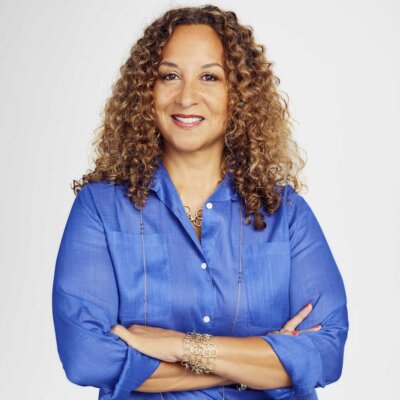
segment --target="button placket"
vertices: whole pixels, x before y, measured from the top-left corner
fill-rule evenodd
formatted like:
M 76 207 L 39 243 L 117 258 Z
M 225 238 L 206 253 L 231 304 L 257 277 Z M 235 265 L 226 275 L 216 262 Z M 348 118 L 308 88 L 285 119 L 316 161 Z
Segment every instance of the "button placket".
M 214 243 L 211 241 L 210 243 L 210 238 L 208 238 L 207 245 L 206 249 L 205 247 L 204 249 L 205 251 L 205 255 L 210 254 L 212 254 L 213 247 Z M 207 324 L 211 322 L 211 317 L 208 315 L 204 315 L 202 319 L 205 324 Z M 208 263 L 204 262 L 202 262 L 200 266 L 204 271 L 208 270 L 209 273 Z M 211 210 L 213 208 L 213 204 L 212 202 L 208 202 L 204 205 L 207 210 Z M 213 304 L 209 304 L 208 307 L 211 306 L 213 313 L 215 310 L 215 303 Z M 212 278 L 210 278 L 210 281 L 212 286 L 211 290 L 215 290 L 214 284 L 212 282 Z M 204 225 L 204 218 L 203 220 L 203 227 Z M 203 247 L 205 243 L 203 240 Z M 212 247 L 210 249 L 210 245 L 211 243 Z M 207 227 L 210 228 L 210 226 Z M 204 230 L 203 233 L 204 235 Z

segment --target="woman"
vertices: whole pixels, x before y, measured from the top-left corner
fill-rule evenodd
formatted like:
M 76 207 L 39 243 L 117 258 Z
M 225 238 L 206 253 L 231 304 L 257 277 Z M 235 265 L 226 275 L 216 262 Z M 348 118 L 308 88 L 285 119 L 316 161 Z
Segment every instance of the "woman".
M 316 399 L 315 389 L 336 381 L 341 375 L 344 349 L 348 328 L 346 297 L 342 279 L 319 224 L 304 198 L 298 193 L 301 187 L 296 175 L 304 165 L 290 131 L 287 105 L 277 90 L 279 82 L 264 54 L 264 47 L 254 42 L 251 28 L 239 24 L 235 14 L 208 6 L 172 9 L 151 24 L 133 47 L 106 106 L 104 122 L 98 139 L 96 169 L 74 183 L 75 199 L 63 235 L 57 259 L 53 290 L 53 313 L 59 354 L 68 379 L 78 385 L 99 387 L 99 399 L 212 399 Z

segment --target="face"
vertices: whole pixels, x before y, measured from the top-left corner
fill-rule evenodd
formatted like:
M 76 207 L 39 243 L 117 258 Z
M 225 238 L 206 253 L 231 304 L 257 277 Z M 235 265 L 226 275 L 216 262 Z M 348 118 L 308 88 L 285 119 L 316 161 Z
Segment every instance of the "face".
M 165 152 L 192 152 L 211 148 L 223 150 L 225 126 L 227 118 L 228 86 L 223 66 L 223 47 L 217 34 L 207 25 L 181 25 L 176 28 L 163 50 L 156 83 L 153 92 L 155 104 L 156 124 L 163 137 Z

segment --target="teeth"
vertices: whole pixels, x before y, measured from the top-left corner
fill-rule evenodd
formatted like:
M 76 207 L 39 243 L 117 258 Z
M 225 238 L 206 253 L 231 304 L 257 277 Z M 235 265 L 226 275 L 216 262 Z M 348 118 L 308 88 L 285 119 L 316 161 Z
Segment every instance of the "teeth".
M 190 118 L 174 116 L 174 118 L 182 122 L 187 123 L 192 123 L 201 121 L 204 118 Z

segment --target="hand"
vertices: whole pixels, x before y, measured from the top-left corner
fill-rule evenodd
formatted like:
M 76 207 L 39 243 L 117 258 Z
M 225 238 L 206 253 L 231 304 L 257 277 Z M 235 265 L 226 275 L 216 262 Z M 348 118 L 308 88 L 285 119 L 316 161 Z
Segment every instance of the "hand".
M 168 362 L 176 362 L 180 360 L 179 356 L 182 350 L 182 339 L 187 335 L 184 333 L 162 328 L 135 324 L 127 328 L 121 325 L 116 325 L 110 330 L 123 340 L 130 346 L 134 348 L 140 352 L 157 359 Z
M 267 333 L 267 335 L 278 334 L 299 335 L 300 332 L 313 331 L 317 331 L 321 329 L 321 325 L 317 325 L 313 327 L 306 329 L 295 331 L 295 329 L 309 314 L 312 310 L 312 304 L 308 303 L 302 310 L 291 319 L 287 321 L 283 327 L 280 331 L 275 331 Z

